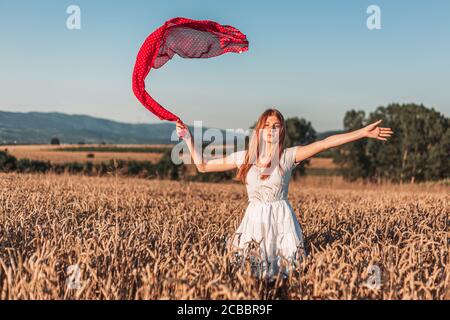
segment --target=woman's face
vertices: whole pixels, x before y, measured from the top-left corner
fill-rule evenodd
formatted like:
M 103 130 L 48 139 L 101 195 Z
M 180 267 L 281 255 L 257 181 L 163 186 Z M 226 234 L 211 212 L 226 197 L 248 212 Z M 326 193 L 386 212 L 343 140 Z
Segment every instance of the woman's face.
M 282 124 L 276 116 L 269 116 L 263 125 L 262 130 L 262 138 L 264 142 L 269 143 L 278 143 L 282 126 Z

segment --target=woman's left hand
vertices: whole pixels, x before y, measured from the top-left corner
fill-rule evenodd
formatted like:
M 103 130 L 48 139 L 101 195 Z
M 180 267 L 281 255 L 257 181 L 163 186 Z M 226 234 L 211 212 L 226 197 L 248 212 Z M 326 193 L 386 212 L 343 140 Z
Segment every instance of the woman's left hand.
M 368 138 L 372 138 L 384 141 L 387 141 L 389 137 L 390 138 L 393 133 L 393 131 L 389 128 L 379 127 L 380 123 L 381 124 L 382 120 L 378 120 L 378 121 L 371 124 L 363 128 L 364 136 Z

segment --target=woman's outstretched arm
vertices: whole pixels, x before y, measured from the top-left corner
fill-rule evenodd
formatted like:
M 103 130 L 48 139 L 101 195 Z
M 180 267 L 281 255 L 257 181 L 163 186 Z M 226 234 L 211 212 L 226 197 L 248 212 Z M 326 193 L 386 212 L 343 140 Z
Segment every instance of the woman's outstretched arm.
M 190 152 L 191 156 L 198 171 L 202 173 L 209 172 L 219 172 L 231 170 L 237 168 L 237 162 L 236 164 L 235 154 L 232 154 L 226 157 L 219 158 L 208 160 L 203 159 L 201 152 L 198 152 L 197 148 L 195 148 L 194 140 L 190 132 L 188 127 L 182 122 L 178 121 L 176 125 L 177 133 L 179 137 L 183 139 L 186 143 Z
M 322 140 L 320 140 L 305 146 L 298 146 L 296 152 L 296 162 L 299 162 L 311 157 L 318 153 L 322 152 L 331 148 L 340 146 L 344 144 L 358 140 L 364 138 L 370 138 L 377 139 L 382 141 L 386 141 L 393 133 L 392 128 L 387 128 L 379 127 L 382 121 L 383 120 L 379 120 L 363 128 L 346 133 L 333 135 Z

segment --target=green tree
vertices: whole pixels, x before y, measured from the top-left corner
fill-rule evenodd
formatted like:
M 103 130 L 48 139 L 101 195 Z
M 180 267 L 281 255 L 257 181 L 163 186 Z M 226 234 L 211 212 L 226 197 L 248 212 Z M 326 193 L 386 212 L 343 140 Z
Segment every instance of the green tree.
M 185 166 L 181 164 L 182 165 L 176 165 L 172 160 L 171 153 L 171 149 L 166 150 L 160 160 L 155 167 L 155 172 L 158 178 L 163 179 L 178 180 L 184 178 L 185 170 Z
M 55 137 L 53 137 L 50 142 L 51 145 L 60 145 L 60 141 L 59 138 Z
M 17 166 L 17 159 L 9 153 L 7 149 L 3 150 L 5 151 L 0 151 L 0 171 L 5 172 L 11 172 L 16 170 Z
M 349 181 L 353 181 L 359 178 L 367 179 L 371 175 L 372 169 L 371 162 L 366 152 L 367 144 L 367 139 L 362 139 L 352 143 L 344 145 L 333 150 L 333 154 L 334 162 L 338 164 L 341 168 L 342 175 Z M 363 111 L 350 110 L 346 112 L 343 122 L 345 132 L 356 130 L 361 128 L 366 125 L 365 116 L 365 112 Z
M 294 117 L 286 119 L 286 134 L 285 143 L 286 147 L 290 147 L 300 145 L 306 145 L 311 143 L 315 141 L 317 137 L 317 134 L 311 123 L 303 118 Z M 306 166 L 310 166 L 310 160 L 306 159 L 297 166 L 293 172 L 293 178 L 295 179 L 300 175 L 304 175 Z
M 365 138 L 343 146 L 335 153 L 334 161 L 343 166 L 343 174 L 346 179 L 353 180 L 360 178 L 373 181 L 390 180 L 395 182 L 406 181 L 412 182 L 443 179 L 449 177 L 450 171 L 449 163 L 450 145 L 449 119 L 433 109 L 428 109 L 424 105 L 410 104 L 391 104 L 386 107 L 380 106 L 366 118 L 364 112 L 352 110 L 346 113 L 344 120 L 344 126 L 346 130 L 356 130 L 379 119 L 383 119 L 382 126 L 393 128 L 394 134 L 387 143 Z

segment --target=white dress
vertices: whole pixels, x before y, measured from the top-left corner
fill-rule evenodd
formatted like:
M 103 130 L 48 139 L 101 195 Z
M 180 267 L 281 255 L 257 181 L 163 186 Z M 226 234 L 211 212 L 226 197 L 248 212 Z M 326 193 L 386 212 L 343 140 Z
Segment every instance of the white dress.
M 259 244 L 259 253 L 262 260 L 257 261 L 257 274 L 265 276 L 276 276 L 279 271 L 285 278 L 289 271 L 290 267 L 301 261 L 302 256 L 305 255 L 303 233 L 294 211 L 288 200 L 288 189 L 292 171 L 298 163 L 295 162 L 296 147 L 284 149 L 280 161 L 280 166 L 273 170 L 269 178 L 264 180 L 259 177 L 263 169 L 253 165 L 247 175 L 247 181 L 246 185 L 249 203 L 242 221 L 233 236 L 231 243 L 233 249 L 241 252 L 236 256 L 241 258 L 246 256 L 246 250 L 249 244 L 255 241 Z M 246 151 L 240 151 L 233 154 L 235 161 L 239 168 L 242 163 Z

